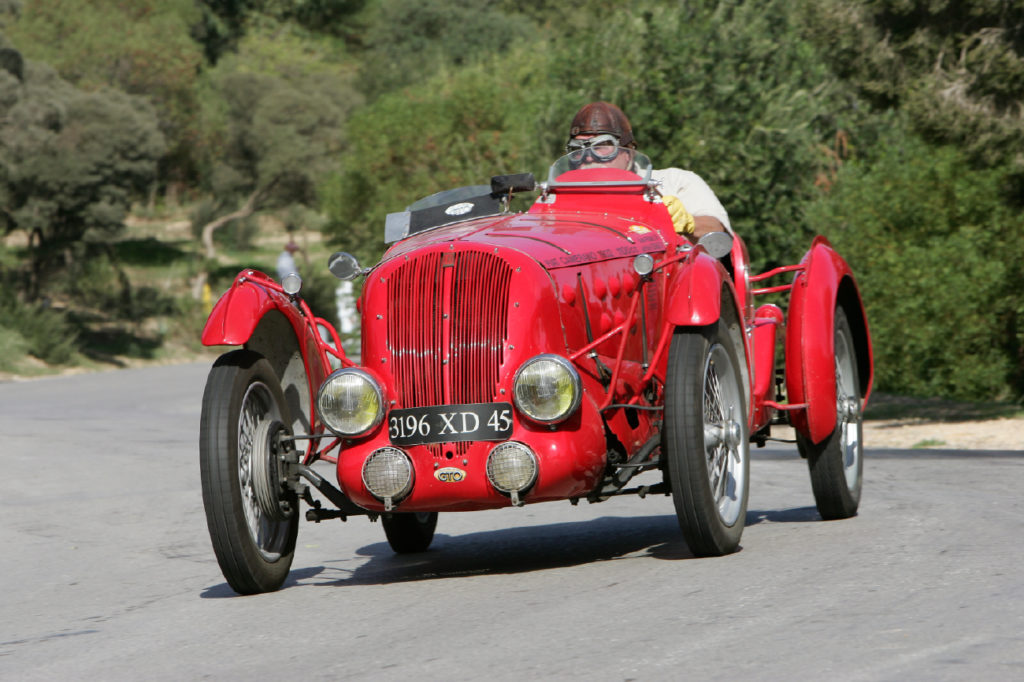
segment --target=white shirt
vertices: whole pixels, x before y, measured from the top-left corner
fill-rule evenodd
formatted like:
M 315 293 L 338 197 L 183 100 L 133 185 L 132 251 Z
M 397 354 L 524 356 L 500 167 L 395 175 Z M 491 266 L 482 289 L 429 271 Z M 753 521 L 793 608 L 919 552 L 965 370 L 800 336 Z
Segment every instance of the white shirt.
M 677 168 L 668 168 L 652 170 L 652 180 L 659 182 L 662 195 L 674 195 L 678 197 L 692 216 L 710 216 L 719 220 L 728 232 L 732 232 L 728 214 L 708 184 L 694 172 Z

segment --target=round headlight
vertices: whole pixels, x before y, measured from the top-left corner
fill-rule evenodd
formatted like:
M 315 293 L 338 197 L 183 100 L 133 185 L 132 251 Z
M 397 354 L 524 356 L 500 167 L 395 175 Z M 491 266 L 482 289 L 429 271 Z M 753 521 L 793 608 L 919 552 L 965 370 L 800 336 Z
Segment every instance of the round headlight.
M 549 423 L 559 422 L 567 418 L 578 408 L 581 398 L 581 383 L 578 373 L 571 363 L 561 356 L 545 354 L 536 356 L 525 363 L 517 372 L 514 382 L 514 400 L 518 409 L 529 418 L 535 421 Z
M 376 381 L 364 371 L 356 368 L 345 368 L 332 373 L 324 382 L 317 393 L 317 411 L 324 424 L 333 432 L 342 436 L 355 436 L 368 432 L 379 424 L 383 416 L 383 394 Z
M 362 477 L 368 491 L 377 498 L 385 501 L 387 505 L 400 500 L 406 496 L 412 488 L 413 476 L 413 468 L 410 459 L 402 450 L 392 447 L 383 447 L 372 452 L 365 461 L 362 470 Z

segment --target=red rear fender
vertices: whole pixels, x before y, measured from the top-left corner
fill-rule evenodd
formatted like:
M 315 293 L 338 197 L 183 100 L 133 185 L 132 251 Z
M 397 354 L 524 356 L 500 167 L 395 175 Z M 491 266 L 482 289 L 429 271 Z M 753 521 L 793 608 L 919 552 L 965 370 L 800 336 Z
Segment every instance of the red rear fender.
M 870 340 L 864 311 L 852 272 L 846 263 L 823 237 L 817 237 L 802 262 L 806 267 L 795 279 L 790 301 L 786 330 L 786 384 L 790 404 L 807 404 L 806 411 L 795 411 L 790 414 L 795 428 L 815 442 L 819 442 L 832 433 L 836 425 L 836 379 L 834 337 L 835 313 L 838 306 L 843 308 L 850 323 L 857 354 L 858 372 L 862 394 L 867 398 L 872 383 L 872 361 Z

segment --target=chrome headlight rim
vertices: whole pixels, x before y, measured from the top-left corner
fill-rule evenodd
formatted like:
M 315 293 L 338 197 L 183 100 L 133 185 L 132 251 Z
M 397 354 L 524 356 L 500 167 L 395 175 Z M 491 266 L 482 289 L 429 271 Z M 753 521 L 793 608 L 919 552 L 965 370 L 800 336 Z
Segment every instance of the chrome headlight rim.
M 519 413 L 534 422 L 544 424 L 557 424 L 566 420 L 576 413 L 582 403 L 582 383 L 579 373 L 571 361 L 564 357 L 556 354 L 542 353 L 531 358 L 522 364 L 514 375 L 512 387 L 513 401 Z M 572 383 L 573 391 L 573 398 L 568 408 L 561 414 L 552 418 L 543 418 L 532 414 L 521 402 L 518 389 L 520 379 L 524 372 L 531 366 L 541 361 L 553 361 L 567 371 Z
M 343 437 L 358 437 L 369 433 L 378 427 L 383 420 L 385 415 L 383 389 L 375 377 L 363 369 L 355 367 L 348 367 L 339 369 L 331 373 L 321 384 L 317 391 L 315 407 L 317 415 L 326 428 L 336 435 Z M 376 395 L 377 403 L 376 413 L 368 426 L 351 432 L 337 428 L 325 416 L 325 412 L 321 406 L 321 399 L 328 386 L 339 376 L 355 375 L 363 379 Z

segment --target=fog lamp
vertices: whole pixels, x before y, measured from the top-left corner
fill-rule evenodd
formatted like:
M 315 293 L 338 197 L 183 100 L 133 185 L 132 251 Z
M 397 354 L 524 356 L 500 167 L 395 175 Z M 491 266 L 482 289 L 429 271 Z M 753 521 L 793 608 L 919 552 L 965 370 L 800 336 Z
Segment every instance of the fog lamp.
M 357 368 L 344 368 L 332 373 L 321 386 L 317 395 L 317 411 L 324 424 L 335 434 L 343 436 L 355 436 L 364 434 L 377 426 L 383 417 L 383 394 L 377 382 L 366 372 Z
M 400 449 L 388 446 L 373 451 L 364 462 L 362 470 L 362 478 L 365 486 L 372 495 L 385 502 L 385 509 L 389 511 L 394 504 L 409 494 L 412 488 L 413 478 L 413 467 L 408 455 Z
M 524 415 L 535 421 L 549 423 L 561 422 L 568 417 L 578 408 L 581 398 L 581 384 L 579 374 L 568 360 L 560 356 L 549 354 L 542 354 L 529 359 L 518 371 L 514 380 L 514 400 L 517 407 Z
M 510 494 L 514 505 L 520 506 L 519 493 L 524 492 L 535 482 L 538 472 L 538 466 L 536 457 L 530 448 L 520 442 L 509 441 L 500 444 L 493 448 L 488 456 L 486 466 L 486 475 L 491 484 L 499 491 Z

